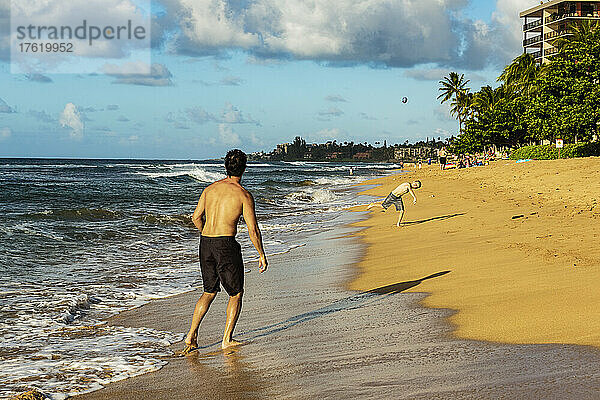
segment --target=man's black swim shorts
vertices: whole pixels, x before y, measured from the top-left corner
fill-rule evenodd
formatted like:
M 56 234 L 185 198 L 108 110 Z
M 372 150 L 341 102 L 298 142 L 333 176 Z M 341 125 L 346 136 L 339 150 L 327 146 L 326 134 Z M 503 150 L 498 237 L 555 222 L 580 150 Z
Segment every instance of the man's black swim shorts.
M 243 290 L 244 276 L 244 269 L 241 250 L 241 247 L 234 237 L 229 236 L 213 237 L 209 237 L 201 236 L 199 248 L 199 254 L 204 292 L 215 293 L 220 291 L 220 283 L 229 296 L 235 296 Z

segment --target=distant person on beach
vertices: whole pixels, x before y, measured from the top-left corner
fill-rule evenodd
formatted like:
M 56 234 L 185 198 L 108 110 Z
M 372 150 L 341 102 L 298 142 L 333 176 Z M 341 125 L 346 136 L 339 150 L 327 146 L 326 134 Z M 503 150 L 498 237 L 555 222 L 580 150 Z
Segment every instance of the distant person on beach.
M 199 325 L 222 285 L 230 297 L 227 308 L 227 318 L 222 343 L 222 349 L 241 344 L 233 339 L 233 332 L 241 310 L 244 278 L 244 267 L 242 258 L 241 247 L 235 239 L 238 221 L 242 214 L 247 226 L 250 238 L 259 255 L 259 272 L 265 272 L 268 264 L 263 247 L 262 238 L 257 221 L 253 196 L 241 185 L 242 176 L 246 168 L 247 156 L 242 151 L 236 149 L 228 152 L 225 158 L 227 177 L 208 186 L 202 193 L 192 218 L 194 224 L 201 232 L 199 253 L 204 292 L 196 304 L 190 329 L 185 339 L 185 347 L 181 354 L 186 355 L 198 348 L 197 337 Z
M 442 147 L 439 151 L 438 155 L 439 159 L 440 169 L 443 170 L 445 169 L 447 161 L 447 153 L 445 147 Z
M 367 206 L 367 211 L 376 206 L 383 208 L 383 212 L 387 211 L 387 210 L 391 205 L 395 206 L 397 212 L 401 212 L 400 213 L 396 226 L 399 227 L 401 226 L 401 221 L 403 217 L 404 213 L 404 205 L 401 197 L 409 192 L 413 198 L 413 204 L 416 204 L 417 200 L 415 195 L 412 189 L 418 189 L 422 187 L 421 182 L 418 180 L 412 183 L 405 182 L 399 185 L 386 197 L 384 201 L 380 203 L 378 202 L 372 203 Z

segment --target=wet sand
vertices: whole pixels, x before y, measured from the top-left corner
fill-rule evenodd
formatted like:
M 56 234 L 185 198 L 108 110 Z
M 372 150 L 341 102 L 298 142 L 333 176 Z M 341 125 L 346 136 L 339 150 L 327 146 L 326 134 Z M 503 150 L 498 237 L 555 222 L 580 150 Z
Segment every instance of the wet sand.
M 383 197 L 401 181 L 421 178 L 424 187 L 417 191 L 418 204 L 413 207 L 410 195 L 405 195 L 406 213 L 404 226 L 400 229 L 395 228 L 396 217 L 392 211 L 371 213 L 371 218 L 356 225 L 367 228 L 358 235 L 369 247 L 359 267 L 360 273 L 349 285 L 349 289 L 360 290 L 405 280 L 442 269 L 453 271 L 442 278 L 428 280 L 414 290 L 432 292 L 422 303 L 429 307 L 451 308 L 459 311 L 450 320 L 456 327 L 456 335 L 465 338 L 512 343 L 572 343 L 600 347 L 600 313 L 597 308 L 600 303 L 600 158 L 579 159 L 517 163 L 513 161 L 498 161 L 487 167 L 442 171 L 435 167 L 413 170 L 401 177 L 391 177 L 372 182 L 382 185 L 367 192 Z
M 439 265 L 425 265 L 416 273 L 402 280 L 369 286 L 370 291 L 346 290 L 344 286 L 357 272 L 355 266 L 367 249 L 354 237 L 347 236 L 357 229 L 341 228 L 311 237 L 306 245 L 286 254 L 271 257 L 269 270 L 264 276 L 254 272 L 247 275 L 244 308 L 238 325 L 236 338 L 249 343 L 230 351 L 221 351 L 219 347 L 225 316 L 226 295 L 220 293 L 201 326 L 199 338 L 200 352 L 189 357 L 168 359 L 169 363 L 161 370 L 110 384 L 105 389 L 75 397 L 82 400 L 100 399 L 179 399 L 202 398 L 227 399 L 337 399 L 349 396 L 361 399 L 497 399 L 502 398 L 595 399 L 600 385 L 600 351 L 590 347 L 559 345 L 506 345 L 456 339 L 445 319 L 455 314 L 452 310 L 424 308 L 419 305 L 427 296 L 423 293 L 407 293 L 405 289 L 424 290 L 427 282 L 447 279 L 452 273 L 435 277 L 421 283 L 414 280 L 445 270 Z M 110 320 L 111 325 L 146 326 L 183 333 L 187 331 L 191 313 L 200 291 L 152 302 L 140 308 L 120 314 Z M 352 213 L 339 219 L 340 226 L 353 221 L 360 214 Z M 183 347 L 180 343 L 173 346 L 174 351 Z

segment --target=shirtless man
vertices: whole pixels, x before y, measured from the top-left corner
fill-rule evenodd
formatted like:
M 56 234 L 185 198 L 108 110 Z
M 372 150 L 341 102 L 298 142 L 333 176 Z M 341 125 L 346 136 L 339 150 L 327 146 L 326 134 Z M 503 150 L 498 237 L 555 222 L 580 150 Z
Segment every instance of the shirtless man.
M 404 205 L 401 197 L 409 192 L 413 198 L 413 204 L 416 204 L 417 200 L 415 195 L 412 189 L 418 189 L 421 187 L 421 183 L 418 179 L 416 182 L 410 183 L 406 182 L 399 185 L 387 196 L 383 202 L 379 203 L 372 203 L 366 208 L 369 210 L 376 206 L 383 208 L 383 212 L 387 211 L 387 210 L 392 204 L 395 205 L 396 209 L 400 214 L 396 226 L 399 227 L 401 226 L 401 221 L 403 217 L 404 213 Z
M 185 347 L 181 354 L 185 355 L 197 349 L 197 336 L 200 323 L 220 289 L 221 283 L 230 297 L 227 308 L 227 318 L 222 343 L 222 349 L 241 344 L 233 339 L 233 332 L 241 310 L 244 278 L 244 269 L 240 244 L 235 239 L 239 217 L 243 215 L 251 241 L 259 254 L 259 273 L 265 272 L 268 264 L 263 248 L 262 238 L 256 218 L 254 200 L 252 196 L 241 184 L 241 179 L 246 167 L 247 157 L 242 151 L 236 149 L 228 152 L 225 158 L 227 177 L 208 186 L 202 193 L 192 218 L 194 224 L 201 232 L 199 252 L 204 292 L 196 304 L 190 329 L 185 339 Z
M 441 170 L 445 170 L 447 161 L 447 153 L 445 147 L 443 147 L 439 150 L 438 154 L 440 167 Z

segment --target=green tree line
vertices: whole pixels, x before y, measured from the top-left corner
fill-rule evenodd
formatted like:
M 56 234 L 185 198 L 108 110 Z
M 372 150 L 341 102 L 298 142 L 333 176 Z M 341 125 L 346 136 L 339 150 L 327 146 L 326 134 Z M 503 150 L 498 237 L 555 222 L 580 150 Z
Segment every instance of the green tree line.
M 424 141 L 419 141 L 412 144 L 407 140 L 402 144 L 387 145 L 385 139 L 382 146 L 380 142 L 374 143 L 381 146 L 376 147 L 366 142 L 361 143 L 352 141 L 348 142 L 339 143 L 335 140 L 326 143 L 316 144 L 307 144 L 305 140 L 300 136 L 296 136 L 294 140 L 287 145 L 287 152 L 281 153 L 276 150 L 272 151 L 269 155 L 269 159 L 273 160 L 294 161 L 304 160 L 321 161 L 328 161 L 332 160 L 341 161 L 354 161 L 358 160 L 354 156 L 360 153 L 368 153 L 368 159 L 360 158 L 360 160 L 367 161 L 387 161 L 394 160 L 396 156 L 395 150 L 399 148 L 442 148 L 445 144 L 440 138 Z M 330 157 L 333 155 L 337 156 L 334 158 Z
M 547 64 L 539 66 L 531 54 L 525 53 L 517 57 L 506 67 L 498 78 L 499 87 L 484 86 L 477 92 L 472 92 L 464 75 L 452 72 L 440 82 L 440 99 L 442 103 L 450 102 L 452 115 L 459 121 L 459 135 L 451 140 L 451 149 L 457 153 L 470 153 L 484 150 L 493 146 L 514 148 L 544 140 L 564 139 L 565 143 L 588 142 L 597 137 L 600 124 L 600 24 L 595 21 L 586 21 L 569 27 L 568 36 L 561 37 L 554 43 L 558 51 Z

